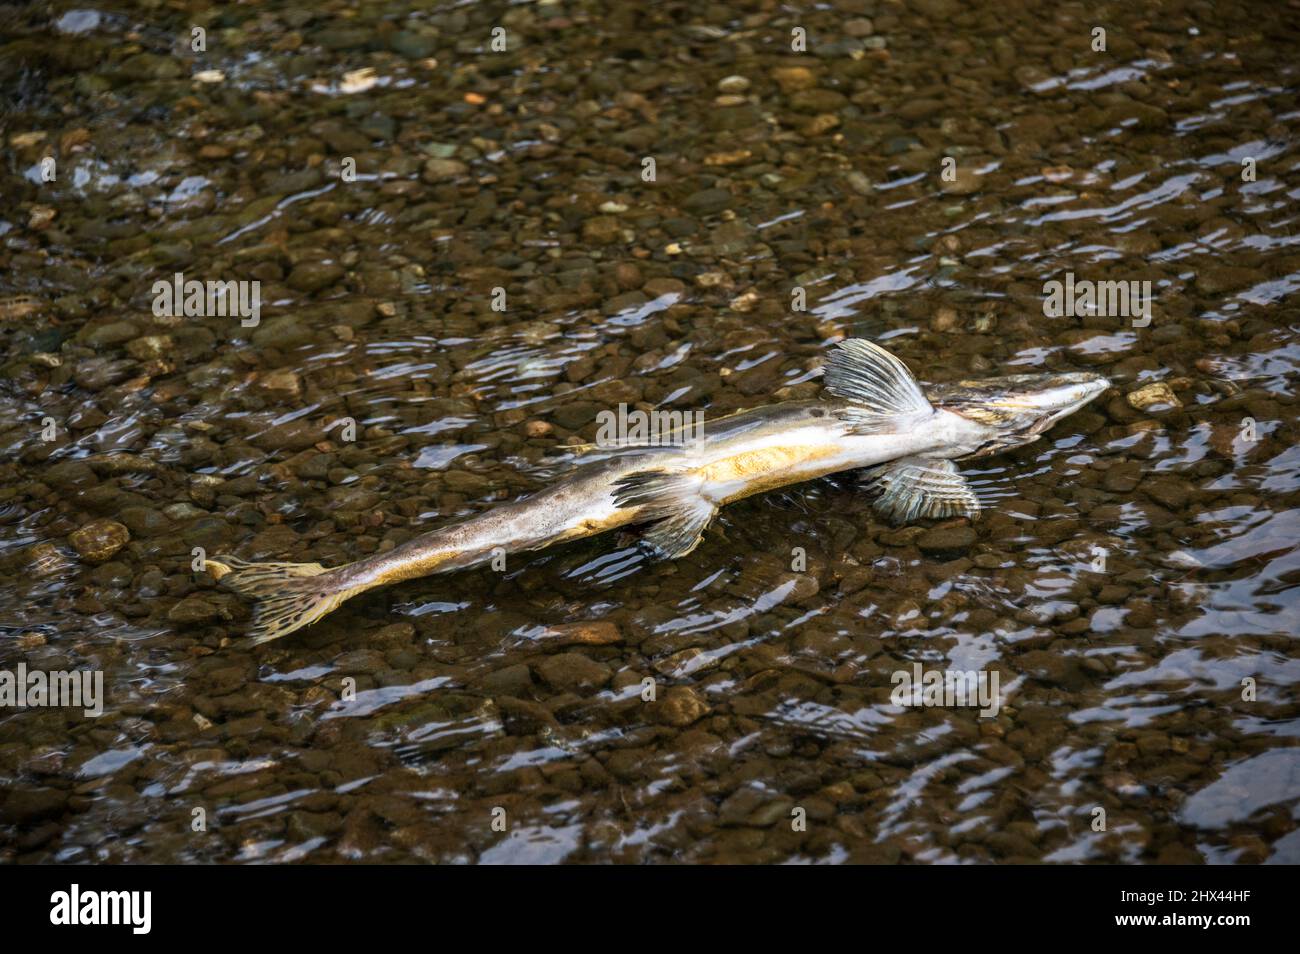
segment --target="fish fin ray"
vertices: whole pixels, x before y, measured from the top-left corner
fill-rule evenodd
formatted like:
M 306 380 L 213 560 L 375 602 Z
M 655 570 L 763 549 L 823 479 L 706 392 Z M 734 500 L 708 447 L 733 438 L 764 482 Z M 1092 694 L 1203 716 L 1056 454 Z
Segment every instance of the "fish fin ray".
M 705 530 L 717 512 L 717 506 L 700 495 L 700 479 L 688 474 L 675 474 L 661 469 L 628 473 L 615 482 L 614 497 L 619 508 L 643 506 L 645 521 L 655 521 L 642 537 L 642 543 L 663 559 L 676 559 L 687 555 L 699 545 Z
M 867 486 L 880 492 L 873 506 L 880 513 L 896 523 L 910 523 L 920 518 L 937 519 L 955 516 L 966 516 L 973 520 L 978 519 L 981 507 L 978 496 L 953 462 L 948 460 L 934 460 L 917 457 L 904 457 L 869 471 L 866 477 Z
M 874 343 L 862 338 L 850 338 L 840 342 L 830 355 L 825 370 L 825 388 L 831 394 L 851 403 L 840 411 L 839 415 L 857 434 L 901 430 L 909 422 L 932 415 L 935 411 L 911 373 L 900 359 Z
M 253 621 L 248 633 L 249 645 L 259 645 L 282 637 L 318 621 L 360 590 L 356 588 L 338 589 L 318 577 L 331 571 L 317 563 L 254 563 L 223 555 L 205 561 L 205 569 L 225 586 L 240 595 L 254 601 Z
M 702 541 L 704 533 L 717 511 L 716 507 L 698 498 L 691 505 L 652 525 L 643 536 L 642 541 L 659 556 L 665 559 L 676 559 L 689 555 Z

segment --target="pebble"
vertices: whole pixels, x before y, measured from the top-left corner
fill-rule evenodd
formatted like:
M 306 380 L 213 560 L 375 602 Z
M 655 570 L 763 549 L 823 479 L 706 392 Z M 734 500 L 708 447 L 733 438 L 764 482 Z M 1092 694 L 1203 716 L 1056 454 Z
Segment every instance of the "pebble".
M 131 356 L 141 361 L 159 358 L 171 352 L 174 348 L 174 341 L 172 337 L 164 334 L 144 336 L 134 339 L 127 344 L 126 349 Z
M 964 550 L 974 544 L 977 538 L 975 531 L 970 526 L 954 525 L 935 527 L 926 531 L 916 538 L 916 545 L 923 551 L 930 553 L 938 553 L 949 551 Z
M 335 284 L 344 274 L 344 267 L 334 262 L 305 262 L 295 267 L 288 277 L 287 284 L 295 290 L 308 293 L 317 291 Z
M 307 344 L 314 340 L 312 329 L 300 319 L 292 315 L 283 315 L 263 320 L 252 334 L 252 340 L 255 346 L 262 349 L 271 349 L 286 350 Z
M 953 173 L 953 178 L 949 180 L 941 177 L 940 184 L 940 191 L 946 194 L 957 195 L 969 195 L 981 191 L 984 187 L 984 177 L 975 173 L 974 169 L 959 163 Z
M 663 692 L 656 701 L 649 706 L 650 717 L 658 724 L 679 728 L 684 728 L 696 722 L 708 713 L 709 707 L 702 697 L 692 688 L 683 686 L 673 686 Z
M 69 798 L 68 793 L 59 789 L 38 786 L 34 787 L 26 786 L 12 789 L 0 804 L 0 822 L 10 825 L 28 825 L 45 819 L 58 817 L 64 814 L 67 809 Z
M 1167 384 L 1163 382 L 1156 382 L 1130 392 L 1126 395 L 1126 400 L 1130 406 L 1138 410 L 1162 411 L 1182 407 L 1182 403 Z
M 521 696 L 528 692 L 534 685 L 531 670 L 526 664 L 519 663 L 496 670 L 481 679 L 484 690 L 494 695 Z
M 728 190 L 719 188 L 711 188 L 698 191 L 687 197 L 683 203 L 684 208 L 697 214 L 705 215 L 719 212 L 728 207 L 733 201 L 733 196 Z
M 97 327 L 85 336 L 85 341 L 90 347 L 98 350 L 114 347 L 135 339 L 139 332 L 137 325 L 130 321 L 115 321 Z
M 848 100 L 843 94 L 833 90 L 817 88 L 812 88 L 796 92 L 790 96 L 789 105 L 793 110 L 807 114 L 813 115 L 820 119 L 825 114 L 833 115 L 848 104 Z
M 626 290 L 634 290 L 641 287 L 644 283 L 644 278 L 640 268 L 633 262 L 621 262 L 615 268 L 615 277 L 620 287 Z
M 709 153 L 704 158 L 705 166 L 724 167 L 745 164 L 752 160 L 754 155 L 750 149 L 737 149 L 728 151 Z
M 621 240 L 625 226 L 620 218 L 606 214 L 589 218 L 583 223 L 582 232 L 584 240 L 599 244 L 608 244 Z
M 617 625 L 608 621 L 594 621 L 588 622 L 550 625 L 538 638 L 552 645 L 609 645 L 622 643 L 624 638 Z
M 947 306 L 936 309 L 930 321 L 930 329 L 935 332 L 944 333 L 956 330 L 961 326 L 960 318 L 956 310 Z
M 82 558 L 91 563 L 102 563 L 109 559 L 126 545 L 130 539 L 128 528 L 121 523 L 110 519 L 102 518 L 91 521 L 69 535 L 69 542 L 73 548 Z
M 563 653 L 547 658 L 534 666 L 539 676 L 555 690 L 589 693 L 603 687 L 610 679 L 612 671 L 608 666 L 579 653 Z
M 857 170 L 852 170 L 845 174 L 845 179 L 853 190 L 862 195 L 872 195 L 875 191 L 873 182 L 868 176 Z
M 817 82 L 815 74 L 808 68 L 801 66 L 783 67 L 775 69 L 772 74 L 782 93 L 788 96 L 797 92 L 813 88 Z
M 195 595 L 186 598 L 178 602 L 169 610 L 167 617 L 170 622 L 181 624 L 192 624 L 209 621 L 221 617 L 221 610 L 217 605 L 202 597 Z
M 272 392 L 281 392 L 290 396 L 297 396 L 301 391 L 301 377 L 297 372 L 291 369 L 277 369 L 261 376 L 257 383 L 259 388 Z
M 421 173 L 421 178 L 427 183 L 439 183 L 464 176 L 468 171 L 467 163 L 447 158 L 431 158 L 424 163 Z
M 28 566 L 32 574 L 38 578 L 57 576 L 70 567 L 72 562 L 64 551 L 54 544 L 47 542 L 42 542 L 33 545 L 28 551 Z

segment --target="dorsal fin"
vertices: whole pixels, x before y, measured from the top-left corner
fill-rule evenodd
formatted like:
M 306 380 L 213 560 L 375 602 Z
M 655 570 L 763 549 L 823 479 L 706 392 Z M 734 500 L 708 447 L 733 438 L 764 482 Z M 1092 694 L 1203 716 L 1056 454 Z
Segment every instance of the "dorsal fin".
M 825 370 L 825 388 L 831 394 L 857 405 L 845 415 L 856 430 L 869 431 L 896 428 L 910 418 L 927 416 L 934 411 L 915 379 L 902 361 L 884 349 L 866 339 L 854 338 L 841 341 L 830 355 Z

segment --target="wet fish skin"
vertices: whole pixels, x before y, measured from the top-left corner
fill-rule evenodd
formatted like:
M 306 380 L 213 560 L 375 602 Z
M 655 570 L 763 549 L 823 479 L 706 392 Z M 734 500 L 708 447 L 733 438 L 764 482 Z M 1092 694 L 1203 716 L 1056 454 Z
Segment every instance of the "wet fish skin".
M 499 505 L 464 522 L 425 534 L 389 552 L 348 566 L 339 583 L 368 588 L 423 576 L 438 570 L 459 569 L 489 560 L 498 548 L 510 553 L 534 550 L 645 521 L 646 505 L 618 507 L 612 490 L 623 477 L 642 471 L 683 470 L 699 477 L 700 493 L 720 506 L 756 494 L 849 469 L 865 467 L 938 447 L 939 435 L 886 434 L 854 438 L 834 416 L 838 401 L 807 401 L 763 407 L 728 417 L 728 433 L 712 434 L 707 426 L 700 448 L 662 447 L 584 465 L 571 472 L 564 480 L 526 498 Z
M 1109 386 L 1107 379 L 1095 374 L 1021 375 L 921 388 L 900 360 L 872 343 L 852 338 L 840 344 L 827 364 L 827 394 L 820 400 L 788 402 L 737 413 L 705 425 L 703 437 L 679 446 L 622 448 L 577 467 L 551 486 L 458 523 L 432 530 L 387 552 L 328 570 L 318 564 L 250 563 L 223 555 L 206 562 L 209 572 L 237 592 L 258 601 L 251 636 L 255 644 L 275 639 L 315 622 L 353 596 L 376 587 L 484 563 L 496 555 L 532 551 L 630 525 L 646 523 L 645 545 L 662 557 L 675 558 L 692 552 L 718 508 L 749 496 L 848 470 L 871 468 L 881 494 L 877 508 L 898 520 L 977 513 L 979 504 L 952 462 L 1032 442 L 1057 420 L 1087 403 Z

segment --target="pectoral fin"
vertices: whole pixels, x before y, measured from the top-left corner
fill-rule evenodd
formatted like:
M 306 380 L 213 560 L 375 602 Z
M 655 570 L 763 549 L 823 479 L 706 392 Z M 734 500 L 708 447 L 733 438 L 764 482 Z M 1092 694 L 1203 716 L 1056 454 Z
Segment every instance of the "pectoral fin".
M 614 492 L 615 501 L 619 507 L 644 507 L 643 519 L 656 521 L 642 537 L 643 542 L 662 558 L 673 559 L 687 555 L 697 547 L 707 526 L 717 511 L 717 506 L 699 495 L 700 480 L 690 475 L 675 474 L 660 470 L 647 470 L 627 474 L 616 482 Z
M 865 339 L 845 339 L 831 353 L 825 371 L 825 387 L 829 393 L 849 403 L 836 411 L 837 415 L 857 433 L 901 432 L 933 414 L 934 410 L 915 379 L 902 361 L 884 349 Z
M 980 505 L 976 494 L 952 461 L 905 457 L 869 471 L 867 485 L 881 492 L 874 504 L 876 511 L 897 523 L 908 523 L 920 518 L 936 519 L 954 516 L 965 516 L 978 520 Z

